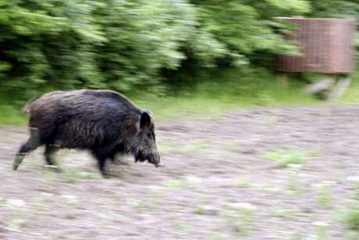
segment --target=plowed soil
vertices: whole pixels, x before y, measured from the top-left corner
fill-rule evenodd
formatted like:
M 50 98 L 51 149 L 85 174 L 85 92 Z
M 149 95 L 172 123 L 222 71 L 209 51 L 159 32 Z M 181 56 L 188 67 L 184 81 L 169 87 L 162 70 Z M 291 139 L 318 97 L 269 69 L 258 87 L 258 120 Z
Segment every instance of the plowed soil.
M 0 127 L 0 239 L 12 240 L 55 239 L 88 240 L 97 239 L 116 240 L 147 239 L 151 240 L 190 239 L 300 240 L 309 239 L 346 239 L 347 231 L 341 219 L 342 214 L 352 203 L 359 180 L 359 106 L 331 106 L 327 107 L 306 107 L 260 108 L 228 112 L 225 116 L 218 118 L 157 122 L 157 137 L 164 167 L 159 169 L 147 163 L 135 164 L 131 158 L 120 160 L 129 164 L 108 165 L 113 177 L 105 180 L 99 176 L 94 159 L 86 152 L 63 150 L 58 153 L 57 160 L 64 172 L 57 173 L 44 166 L 43 149 L 39 149 L 27 156 L 17 172 L 11 170 L 12 161 L 20 144 L 27 139 L 27 127 Z M 275 160 L 292 160 L 294 164 L 281 167 Z

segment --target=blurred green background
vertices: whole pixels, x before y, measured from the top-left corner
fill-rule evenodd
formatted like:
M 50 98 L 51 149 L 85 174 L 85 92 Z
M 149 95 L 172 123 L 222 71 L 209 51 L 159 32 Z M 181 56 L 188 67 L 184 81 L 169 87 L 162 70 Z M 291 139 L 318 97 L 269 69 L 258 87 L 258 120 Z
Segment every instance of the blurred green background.
M 296 48 L 282 39 L 281 34 L 289 30 L 289 27 L 275 21 L 272 17 L 285 16 L 352 18 L 359 18 L 359 2 L 355 0 L 264 0 L 258 1 L 238 0 L 103 0 L 0 0 L 0 124 L 25 124 L 25 118 L 20 112 L 22 105 L 30 99 L 52 90 L 89 88 L 94 89 L 113 89 L 129 95 L 140 107 L 149 108 L 160 118 L 217 114 L 229 109 L 251 106 L 274 106 L 286 104 L 306 104 L 323 103 L 302 93 L 303 85 L 320 76 L 313 74 L 291 75 L 288 88 L 280 88 L 276 82 L 272 64 L 273 54 L 296 54 Z M 359 103 L 358 73 L 353 75 L 354 81 L 348 93 L 338 101 L 342 103 Z

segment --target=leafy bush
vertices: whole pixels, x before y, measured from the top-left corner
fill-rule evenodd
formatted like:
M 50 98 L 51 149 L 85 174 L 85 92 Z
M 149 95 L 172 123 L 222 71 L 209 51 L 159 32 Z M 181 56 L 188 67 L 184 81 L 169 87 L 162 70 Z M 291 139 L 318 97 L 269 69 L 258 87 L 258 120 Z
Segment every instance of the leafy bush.
M 273 17 L 284 16 L 302 15 L 328 17 L 358 17 L 359 5 L 356 1 L 300 0 L 283 1 L 279 0 L 248 1 L 242 0 L 175 0 L 154 0 L 150 1 L 140 0 L 44 0 L 40 1 L 30 0 L 0 0 L 0 74 L 1 94 L 5 92 L 11 95 L 16 95 L 18 99 L 31 97 L 41 92 L 56 89 L 91 88 L 109 88 L 127 92 L 139 89 L 158 92 L 163 89 L 164 81 L 174 88 L 172 84 L 188 76 L 181 73 L 196 75 L 205 68 L 214 67 L 263 66 L 267 62 L 269 67 L 272 53 L 282 53 L 295 54 L 295 48 L 282 39 L 280 32 L 287 30 L 286 26 L 273 20 Z

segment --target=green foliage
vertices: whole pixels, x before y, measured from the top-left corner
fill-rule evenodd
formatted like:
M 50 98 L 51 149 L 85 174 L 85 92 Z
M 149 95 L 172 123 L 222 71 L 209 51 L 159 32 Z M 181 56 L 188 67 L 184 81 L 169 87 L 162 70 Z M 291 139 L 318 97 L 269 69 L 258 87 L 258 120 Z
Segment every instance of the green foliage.
M 249 4 L 248 1 L 219 1 L 207 0 L 209 1 L 192 1 L 197 5 L 199 16 L 200 28 L 212 34 L 225 48 L 226 58 L 221 61 L 226 61 L 233 66 L 240 66 L 247 63 L 251 59 L 252 55 L 259 51 L 264 51 L 268 53 L 286 53 L 295 54 L 294 47 L 285 42 L 274 30 L 273 25 L 280 26 L 270 18 L 278 16 L 282 13 L 293 15 L 294 14 L 308 12 L 309 6 L 307 2 L 302 0 L 298 0 L 286 1 L 285 5 L 282 1 L 275 0 L 259 1 L 255 1 Z
M 8 92 L 23 92 L 22 97 L 26 98 L 47 90 L 56 89 L 70 89 L 83 87 L 94 88 L 108 88 L 125 91 L 141 86 L 157 86 L 161 79 L 161 71 L 165 69 L 177 69 L 190 52 L 201 61 L 208 65 L 224 52 L 221 44 L 214 40 L 211 34 L 197 29 L 196 8 L 185 0 L 177 1 L 146 1 L 134 0 L 120 1 L 108 0 L 100 2 L 93 0 L 87 1 L 83 0 L 65 1 L 54 0 L 34 1 L 17 0 L 10 3 L 6 1 L 0 1 L 1 8 L 0 13 L 0 45 L 2 52 L 0 59 L 0 71 L 2 90 Z
M 94 8 L 95 1 L 86 1 L 82 0 L 70 1 L 49 0 L 39 1 L 1 1 L 0 20 L 0 26 L 1 30 L 0 37 L 0 46 L 2 53 L 0 57 L 1 73 L 1 77 L 0 83 L 4 90 L 12 92 L 23 92 L 22 96 L 28 97 L 38 92 L 39 89 L 51 87 L 56 88 L 73 88 L 80 85 L 78 79 L 86 79 L 90 78 L 91 72 L 91 68 L 87 68 L 85 72 L 80 70 L 85 66 L 88 66 L 92 59 L 88 57 L 93 44 L 104 39 L 93 24 L 93 17 L 90 15 Z
M 313 17 L 359 17 L 359 2 L 352 0 L 317 0 L 290 0 L 286 1 L 274 0 L 255 1 L 241 0 L 173 0 L 106 0 L 102 1 L 90 0 L 16 0 L 10 1 L 0 0 L 0 85 L 0 94 L 10 96 L 16 104 L 47 91 L 57 89 L 96 88 L 109 88 L 129 93 L 138 92 L 162 93 L 167 89 L 177 90 L 178 83 L 202 87 L 206 85 L 203 73 L 212 74 L 216 71 L 204 71 L 204 68 L 240 67 L 249 71 L 263 67 L 270 68 L 272 54 L 279 53 L 296 54 L 296 48 L 281 37 L 281 33 L 291 31 L 289 27 L 272 19 L 273 17 L 302 15 Z M 277 104 L 265 88 L 256 94 L 259 104 L 264 106 Z M 249 74 L 244 76 L 222 80 L 220 84 L 224 83 L 235 85 L 237 90 Z M 257 86 L 259 79 L 255 79 L 252 85 Z
M 193 7 L 184 1 L 167 1 L 156 0 L 152 1 L 107 1 L 106 6 L 100 9 L 97 13 L 98 21 L 101 25 L 107 40 L 99 49 L 98 56 L 99 64 L 104 76 L 106 85 L 114 89 L 125 91 L 139 84 L 152 85 L 156 84 L 160 78 L 159 73 L 161 69 L 176 69 L 185 57 L 184 52 L 179 50 L 191 39 L 196 35 L 195 28 L 195 16 Z
M 281 10 L 293 13 L 305 13 L 310 11 L 310 6 L 308 2 L 307 1 L 299 0 L 289 0 L 285 1 L 279 0 L 265 0 L 268 4 L 273 6 Z
M 347 18 L 355 18 L 359 19 L 359 2 L 356 0 L 338 0 L 334 1 L 330 0 L 310 0 L 312 7 L 312 12 L 308 14 L 310 15 L 308 16 L 315 17 L 326 17 Z

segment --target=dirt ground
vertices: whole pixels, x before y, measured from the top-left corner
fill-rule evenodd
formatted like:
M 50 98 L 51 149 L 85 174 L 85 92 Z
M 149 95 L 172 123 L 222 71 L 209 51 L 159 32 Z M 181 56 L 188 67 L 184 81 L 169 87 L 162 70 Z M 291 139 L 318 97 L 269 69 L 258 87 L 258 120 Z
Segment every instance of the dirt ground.
M 140 239 L 213 239 L 278 240 L 347 239 L 347 233 L 341 218 L 343 212 L 352 203 L 359 180 L 358 146 L 359 126 L 359 106 L 263 108 L 228 112 L 224 117 L 198 120 L 182 120 L 157 123 L 157 139 L 165 168 L 156 168 L 148 164 L 135 164 L 132 159 L 124 159 L 129 165 L 108 165 L 115 177 L 103 179 L 99 176 L 93 159 L 85 152 L 62 150 L 56 158 L 64 172 L 56 173 L 45 167 L 41 148 L 28 156 L 16 173 L 11 170 L 12 161 L 19 146 L 27 137 L 27 129 L 23 127 L 0 127 L 0 239 L 12 240 L 55 239 L 87 239 L 125 240 Z M 268 155 L 276 153 L 277 158 L 302 159 L 302 163 L 280 168 L 275 161 L 268 159 Z

